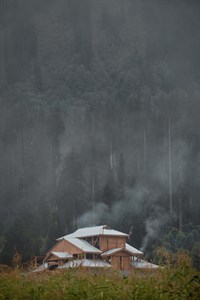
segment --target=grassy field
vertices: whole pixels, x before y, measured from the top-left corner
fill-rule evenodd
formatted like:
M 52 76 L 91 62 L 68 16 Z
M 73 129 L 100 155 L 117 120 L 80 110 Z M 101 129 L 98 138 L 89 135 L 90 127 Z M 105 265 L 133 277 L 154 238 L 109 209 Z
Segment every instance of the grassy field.
M 200 299 L 200 272 L 191 268 L 188 264 L 182 263 L 177 267 L 167 267 L 157 270 L 142 271 L 136 270 L 130 273 L 126 278 L 118 272 L 114 271 L 105 271 L 79 269 L 75 270 L 57 271 L 45 271 L 40 273 L 24 274 L 17 270 L 13 271 L 0 273 L 0 300 L 30 300 L 39 299 L 43 300 L 58 299 L 67 299 L 74 300 L 85 299 L 98 300 L 102 299 L 107 300 L 112 300 L 146 299 L 150 300 L 163 299 Z
M 125 278 L 116 272 L 109 272 L 103 271 L 97 273 L 80 269 L 76 271 L 48 272 L 44 272 L 39 274 L 23 275 L 18 272 L 5 273 L 0 275 L 0 299 L 23 300 L 44 299 L 68 299 L 72 300 L 85 299 L 97 300 L 104 299 L 111 299 L 115 300 L 120 299 L 124 300 L 133 299 L 200 299 L 200 275 L 197 271 L 193 270 L 182 271 L 173 269 L 169 270 L 133 272 L 129 277 Z

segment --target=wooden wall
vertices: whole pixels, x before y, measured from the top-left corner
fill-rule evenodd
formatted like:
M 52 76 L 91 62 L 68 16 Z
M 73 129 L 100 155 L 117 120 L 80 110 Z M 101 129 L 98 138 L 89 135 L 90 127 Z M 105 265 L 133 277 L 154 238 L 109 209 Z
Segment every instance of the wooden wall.
M 101 235 L 99 239 L 99 247 L 102 252 L 104 252 L 111 249 L 116 248 L 123 248 L 125 245 L 126 241 L 126 237 L 108 236 Z
M 131 258 L 129 254 L 124 251 L 122 251 L 117 253 L 112 256 L 111 257 L 111 265 L 112 265 L 114 269 L 119 270 L 130 270 L 131 268 Z
M 83 251 L 75 246 L 69 242 L 63 239 L 64 240 L 62 240 L 53 247 L 51 248 L 49 252 L 66 252 L 70 254 L 79 254 L 84 253 Z

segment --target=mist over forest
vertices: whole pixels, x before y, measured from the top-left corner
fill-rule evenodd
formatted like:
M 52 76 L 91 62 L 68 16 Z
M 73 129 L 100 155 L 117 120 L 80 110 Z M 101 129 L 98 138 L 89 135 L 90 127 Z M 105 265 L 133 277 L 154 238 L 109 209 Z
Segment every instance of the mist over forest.
M 131 243 L 151 256 L 156 245 L 163 245 L 172 251 L 183 248 L 190 252 L 196 260 L 200 252 L 200 47 L 200 2 L 196 0 L 102 0 L 0 0 L 0 264 L 10 264 L 16 251 L 22 255 L 23 262 L 29 260 L 32 255 L 42 255 L 54 243 L 56 238 L 83 226 L 106 224 L 114 228 L 131 234 Z

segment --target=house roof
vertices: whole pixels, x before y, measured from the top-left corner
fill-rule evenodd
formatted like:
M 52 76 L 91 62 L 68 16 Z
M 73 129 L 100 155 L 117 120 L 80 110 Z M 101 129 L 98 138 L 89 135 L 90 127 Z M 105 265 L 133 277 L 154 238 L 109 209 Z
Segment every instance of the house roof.
M 49 253 L 48 251 L 46 258 L 45 256 L 45 261 L 52 255 L 57 257 L 59 259 L 63 259 L 72 258 L 74 257 L 70 254 L 66 252 L 62 252 L 50 251 Z
M 72 258 L 74 257 L 70 254 L 66 252 L 55 252 L 53 251 L 50 253 L 58 257 L 59 258 L 64 259 L 68 258 Z
M 43 263 L 43 264 L 39 266 L 39 267 L 32 271 L 33 272 L 40 272 L 48 269 L 48 263 Z
M 64 238 L 84 238 L 88 237 L 104 235 L 109 236 L 117 236 L 128 237 L 128 234 L 123 233 L 119 231 L 112 229 L 111 229 L 106 225 L 103 225 L 99 226 L 89 227 L 77 229 L 76 231 L 68 235 L 60 237 L 56 240 L 60 240 Z
M 114 248 L 112 249 L 111 249 L 101 254 L 101 256 L 111 256 L 116 253 L 121 251 L 125 249 L 121 248 Z
M 101 256 L 112 256 L 112 255 L 121 251 L 125 251 L 131 254 L 132 255 L 143 255 L 143 252 L 142 252 L 137 249 L 126 243 L 125 246 L 126 247 L 118 248 L 114 248 L 107 251 L 101 254 Z
M 84 259 L 78 260 L 79 259 L 71 261 L 63 265 L 58 267 L 59 269 L 68 268 L 72 268 L 81 266 L 84 267 L 100 267 L 104 268 L 111 267 L 111 265 L 110 264 L 106 262 L 101 260 L 88 259 Z
M 136 268 L 149 269 L 154 269 L 159 268 L 159 266 L 155 264 L 153 264 L 143 260 L 134 259 L 133 263 L 132 261 L 132 266 Z
M 98 254 L 102 253 L 102 251 L 93 246 L 84 240 L 73 237 L 65 237 L 64 239 L 80 249 L 84 252 L 87 253 L 93 253 Z
M 139 255 L 143 255 L 144 253 L 137 249 L 126 243 L 125 246 L 125 248 L 126 250 L 134 255 L 138 254 Z

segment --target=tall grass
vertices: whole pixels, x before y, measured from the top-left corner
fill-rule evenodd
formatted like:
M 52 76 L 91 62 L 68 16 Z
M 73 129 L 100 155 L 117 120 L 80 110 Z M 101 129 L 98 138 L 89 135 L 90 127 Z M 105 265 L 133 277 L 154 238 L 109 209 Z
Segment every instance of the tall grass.
M 97 270 L 86 270 L 81 268 L 74 270 L 50 271 L 46 271 L 39 273 L 33 273 L 24 275 L 18 271 L 14 271 L 7 273 L 0 273 L 0 300 L 32 300 L 36 299 L 47 300 L 53 299 L 74 300 L 85 299 L 90 300 L 117 300 L 142 299 L 154 300 L 159 299 L 163 300 L 170 299 L 179 299 L 183 300 L 194 299 L 200 299 L 200 274 L 198 270 L 193 269 L 183 256 L 180 259 L 179 264 L 174 267 L 168 266 L 158 270 L 140 271 L 135 270 L 130 273 L 128 277 L 124 277 L 121 273 L 111 270 L 105 270 L 101 271 Z

